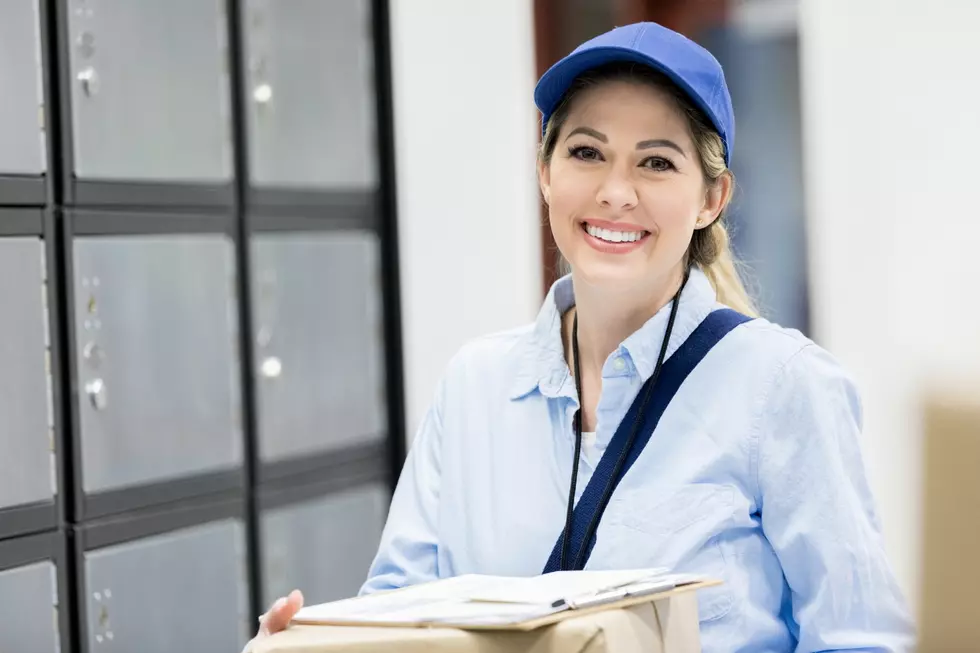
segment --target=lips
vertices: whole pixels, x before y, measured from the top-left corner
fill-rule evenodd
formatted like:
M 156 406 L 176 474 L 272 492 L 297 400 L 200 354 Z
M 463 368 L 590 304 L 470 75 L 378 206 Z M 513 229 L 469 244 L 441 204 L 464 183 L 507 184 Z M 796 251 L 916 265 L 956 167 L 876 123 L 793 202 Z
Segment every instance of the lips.
M 580 223 L 585 240 L 592 248 L 603 253 L 614 254 L 624 254 L 632 251 L 642 246 L 650 235 L 650 232 L 637 225 L 626 223 L 590 219 Z
M 623 231 L 600 228 L 588 223 L 584 223 L 585 230 L 590 235 L 594 237 L 611 243 L 626 242 L 634 242 L 641 239 L 647 233 L 645 230 L 629 231 Z

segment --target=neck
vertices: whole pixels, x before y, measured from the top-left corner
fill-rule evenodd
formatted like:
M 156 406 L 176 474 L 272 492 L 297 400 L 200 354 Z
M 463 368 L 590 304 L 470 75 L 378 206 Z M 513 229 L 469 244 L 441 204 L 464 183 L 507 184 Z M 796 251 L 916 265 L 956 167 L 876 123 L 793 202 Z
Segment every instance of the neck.
M 683 269 L 677 269 L 661 280 L 651 289 L 613 293 L 606 288 L 593 286 L 573 276 L 575 299 L 575 310 L 578 322 L 578 343 L 582 376 L 601 375 L 602 366 L 610 355 L 623 341 L 640 328 L 672 300 L 683 282 Z

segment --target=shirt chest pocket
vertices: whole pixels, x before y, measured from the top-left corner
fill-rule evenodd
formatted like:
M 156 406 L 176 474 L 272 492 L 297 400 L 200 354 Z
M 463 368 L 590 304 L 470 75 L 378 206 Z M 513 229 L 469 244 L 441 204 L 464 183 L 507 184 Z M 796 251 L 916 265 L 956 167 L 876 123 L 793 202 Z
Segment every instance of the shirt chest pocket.
M 726 584 L 698 591 L 700 618 L 702 622 L 721 618 L 730 611 L 734 600 L 733 589 L 727 583 L 730 576 L 721 542 L 727 529 L 732 525 L 735 502 L 735 488 L 729 485 L 713 484 L 691 484 L 678 487 L 665 494 L 655 495 L 641 489 L 625 492 L 610 503 L 602 550 L 612 564 L 619 568 L 666 567 L 676 572 L 701 574 L 722 580 Z

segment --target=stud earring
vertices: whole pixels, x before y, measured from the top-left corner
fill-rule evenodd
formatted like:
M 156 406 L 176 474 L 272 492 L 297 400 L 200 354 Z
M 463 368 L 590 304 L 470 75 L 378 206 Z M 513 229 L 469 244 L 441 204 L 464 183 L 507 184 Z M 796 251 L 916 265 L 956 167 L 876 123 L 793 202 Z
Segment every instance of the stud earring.
M 695 224 L 695 226 L 700 228 L 701 227 L 703 226 L 703 221 L 702 219 L 698 219 Z

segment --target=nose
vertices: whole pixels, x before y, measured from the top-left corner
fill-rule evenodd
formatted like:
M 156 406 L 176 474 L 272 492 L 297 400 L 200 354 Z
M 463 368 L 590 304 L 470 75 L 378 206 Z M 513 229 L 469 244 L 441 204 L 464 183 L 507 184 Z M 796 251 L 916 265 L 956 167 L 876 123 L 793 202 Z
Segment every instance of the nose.
M 628 176 L 615 170 L 611 170 L 597 191 L 596 201 L 601 207 L 616 210 L 633 209 L 637 203 L 637 196 L 634 186 Z

